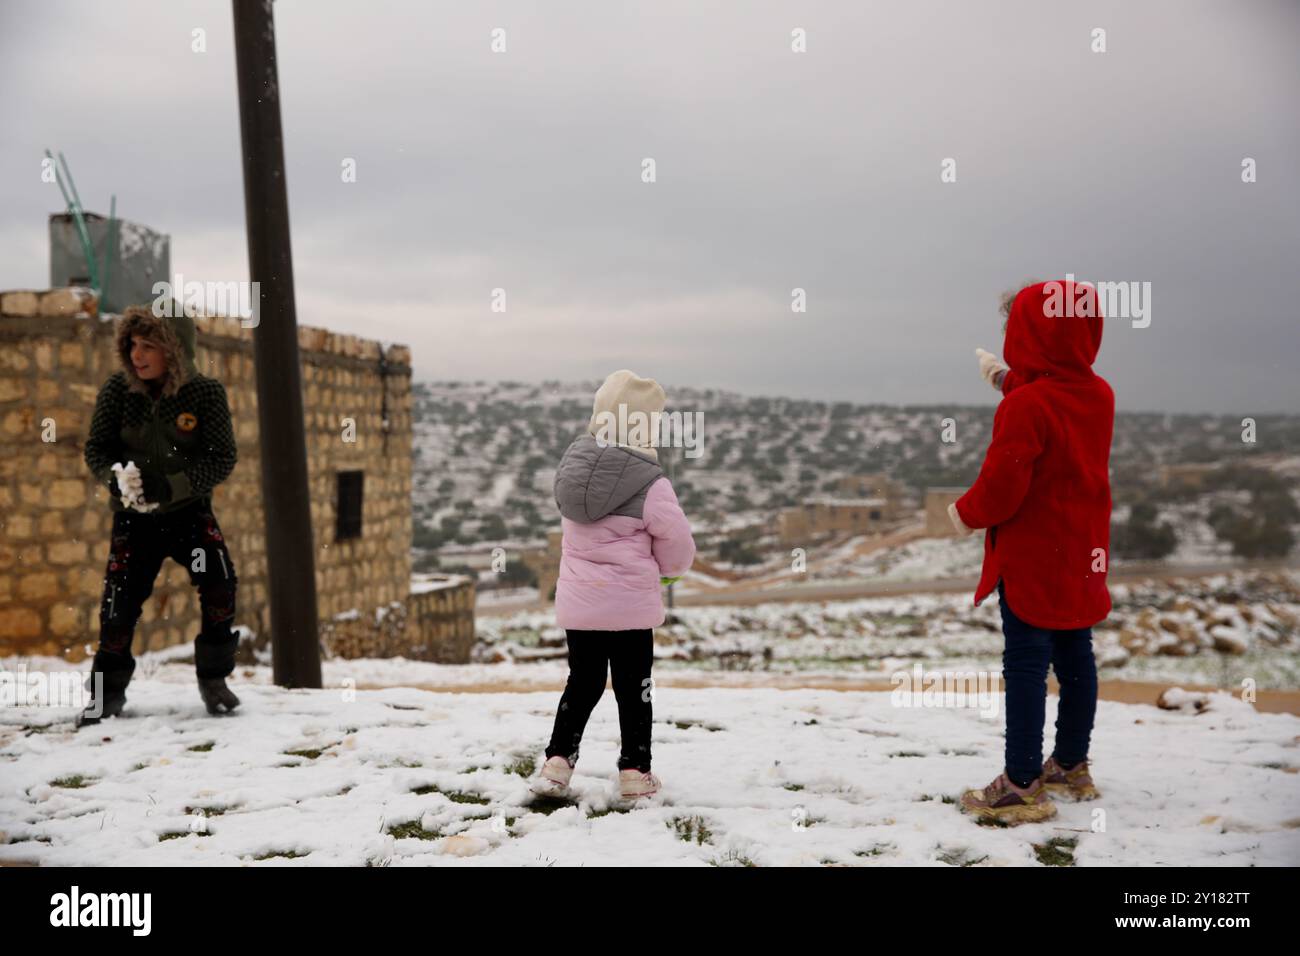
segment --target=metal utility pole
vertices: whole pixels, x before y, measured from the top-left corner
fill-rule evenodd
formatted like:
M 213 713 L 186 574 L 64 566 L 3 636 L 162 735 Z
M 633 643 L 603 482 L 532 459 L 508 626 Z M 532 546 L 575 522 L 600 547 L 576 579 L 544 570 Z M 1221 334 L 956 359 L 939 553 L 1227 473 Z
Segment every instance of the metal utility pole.
M 314 560 L 300 369 L 274 27 L 271 0 L 232 0 L 240 117 L 250 279 L 260 284 L 259 320 L 253 332 L 256 378 L 274 682 L 283 687 L 321 688 L 321 681 Z

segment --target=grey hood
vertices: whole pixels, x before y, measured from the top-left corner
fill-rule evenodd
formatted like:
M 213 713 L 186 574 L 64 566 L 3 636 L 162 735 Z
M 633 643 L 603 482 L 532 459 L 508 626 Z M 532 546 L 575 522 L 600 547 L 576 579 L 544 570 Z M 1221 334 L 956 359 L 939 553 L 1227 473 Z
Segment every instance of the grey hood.
M 589 434 L 574 440 L 565 452 L 557 469 L 554 485 L 555 500 L 563 516 L 577 522 L 592 523 L 611 514 L 641 518 L 647 490 L 664 473 L 656 462 L 645 456 L 621 447 L 610 445 L 602 446 Z

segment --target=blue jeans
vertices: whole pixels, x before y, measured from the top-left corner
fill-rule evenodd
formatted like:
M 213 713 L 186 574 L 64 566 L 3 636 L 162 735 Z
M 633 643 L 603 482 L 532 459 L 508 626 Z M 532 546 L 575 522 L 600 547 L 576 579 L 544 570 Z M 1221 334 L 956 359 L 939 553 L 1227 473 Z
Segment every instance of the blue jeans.
M 1041 774 L 1048 666 L 1054 668 L 1060 688 L 1054 755 L 1058 763 L 1067 768 L 1087 758 L 1095 716 L 1098 687 L 1091 628 L 1071 630 L 1049 630 L 1035 627 L 1017 618 L 1008 605 L 999 582 L 999 598 L 1004 630 L 1003 675 L 1006 691 L 1005 773 L 1017 786 L 1027 786 Z

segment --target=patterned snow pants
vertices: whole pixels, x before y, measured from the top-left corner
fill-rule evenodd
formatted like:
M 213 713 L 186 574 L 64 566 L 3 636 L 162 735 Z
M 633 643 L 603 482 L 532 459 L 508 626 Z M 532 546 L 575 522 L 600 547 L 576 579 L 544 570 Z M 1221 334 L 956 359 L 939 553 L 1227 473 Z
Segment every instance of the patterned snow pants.
M 200 500 L 177 511 L 157 515 L 126 510 L 114 512 L 111 544 L 100 611 L 100 634 L 94 669 L 106 672 L 106 680 L 113 684 L 112 672 L 127 681 L 134 665 L 131 647 L 137 622 L 165 558 L 169 557 L 185 567 L 198 590 L 202 621 L 195 647 L 196 668 L 200 678 L 228 676 L 233 670 L 238 637 L 232 630 L 237 582 L 234 565 L 208 500 Z

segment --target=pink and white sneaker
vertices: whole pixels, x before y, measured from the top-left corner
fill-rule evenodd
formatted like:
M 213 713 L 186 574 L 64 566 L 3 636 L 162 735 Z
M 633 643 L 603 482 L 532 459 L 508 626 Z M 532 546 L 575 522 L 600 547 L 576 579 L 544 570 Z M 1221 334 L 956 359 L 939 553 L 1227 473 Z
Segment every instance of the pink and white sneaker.
M 620 771 L 619 776 L 620 795 L 624 799 L 635 799 L 652 796 L 659 792 L 661 782 L 655 775 L 647 771 L 643 772 L 636 769 L 625 769 Z
M 563 796 L 567 794 L 574 767 L 565 757 L 557 755 L 546 760 L 537 778 L 532 782 L 531 789 L 536 794 L 546 796 Z

